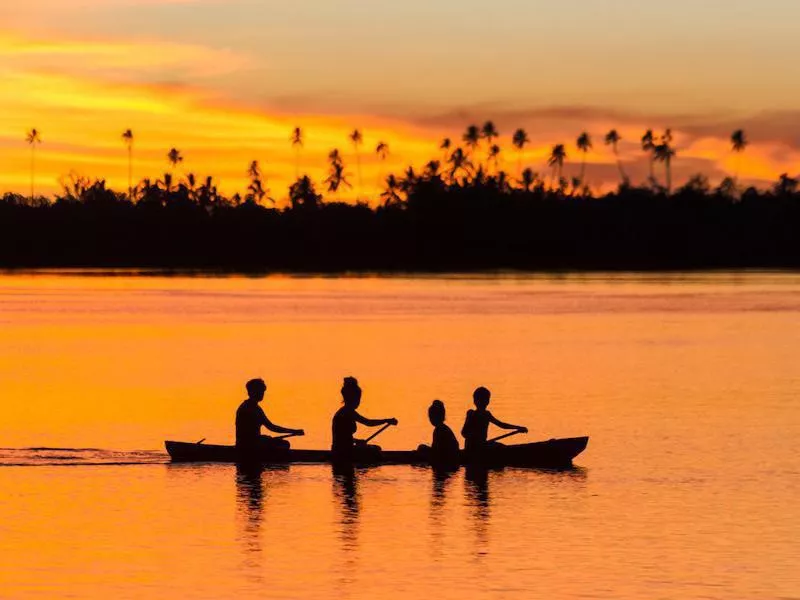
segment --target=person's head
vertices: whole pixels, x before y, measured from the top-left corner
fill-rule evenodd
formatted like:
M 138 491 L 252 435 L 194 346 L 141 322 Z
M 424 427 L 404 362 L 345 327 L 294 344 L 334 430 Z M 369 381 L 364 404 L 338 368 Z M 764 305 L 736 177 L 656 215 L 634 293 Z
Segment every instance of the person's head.
M 345 406 L 355 409 L 359 407 L 362 394 L 362 391 L 356 378 L 352 377 L 345 377 L 341 391 L 341 392 Z
M 482 409 L 487 408 L 490 402 L 491 392 L 487 388 L 483 387 L 479 387 L 474 391 L 473 396 L 474 403 L 477 408 Z
M 432 425 L 437 426 L 442 425 L 445 421 L 446 412 L 444 403 L 440 400 L 434 400 L 428 410 L 429 419 Z
M 259 378 L 252 379 L 246 383 L 246 389 L 248 394 L 248 398 L 257 402 L 260 402 L 263 398 L 267 388 L 266 384 L 263 379 Z

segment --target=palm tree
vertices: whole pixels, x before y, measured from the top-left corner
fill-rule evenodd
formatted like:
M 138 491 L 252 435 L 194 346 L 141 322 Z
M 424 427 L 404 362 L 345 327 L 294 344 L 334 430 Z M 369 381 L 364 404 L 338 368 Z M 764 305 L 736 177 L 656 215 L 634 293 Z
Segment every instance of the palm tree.
M 389 154 L 389 145 L 385 142 L 382 141 L 377 144 L 375 151 L 381 161 L 385 161 Z
M 431 160 L 426 163 L 425 167 L 424 176 L 429 179 L 440 178 L 440 172 L 441 162 L 437 160 Z
M 499 137 L 499 133 L 495 125 L 492 121 L 486 121 L 483 126 L 481 130 L 481 136 L 486 140 L 487 144 L 487 158 L 489 162 L 492 158 L 489 156 L 491 149 L 494 144 L 494 140 Z M 487 166 L 488 168 L 488 161 Z
M 488 158 L 489 162 L 493 163 L 495 172 L 496 174 L 499 170 L 499 158 L 501 153 L 501 149 L 499 145 L 493 144 L 489 149 Z
M 250 179 L 250 183 L 248 187 L 248 193 L 245 200 L 251 201 L 257 204 L 261 203 L 265 197 L 274 203 L 274 199 L 268 196 L 269 190 L 264 187 L 264 183 L 262 177 L 262 172 L 257 160 L 253 160 L 249 165 L 247 173 Z
M 523 188 L 528 193 L 536 180 L 536 173 L 530 168 L 526 168 L 521 174 L 520 182 Z
M 468 156 L 463 150 L 462 148 L 458 147 L 453 151 L 448 159 L 448 163 L 450 166 L 450 170 L 449 174 L 451 183 L 456 183 L 458 172 L 463 171 L 466 177 L 470 175 L 473 165 Z
M 352 186 L 347 179 L 348 176 L 345 172 L 345 165 L 338 149 L 334 149 L 329 154 L 329 175 L 324 181 L 328 187 L 328 192 L 337 193 L 340 187 L 345 186 L 352 189 Z
M 445 137 L 440 144 L 439 149 L 443 151 L 443 162 L 447 162 L 449 155 L 449 151 L 452 146 L 452 141 L 449 137 Z
M 518 174 L 522 174 L 522 165 L 524 149 L 525 147 L 530 141 L 526 131 L 520 128 L 515 131 L 512 137 L 512 143 L 518 152 Z
M 127 148 L 128 156 L 128 181 L 129 199 L 133 201 L 132 167 L 132 155 L 133 151 L 134 135 L 131 129 L 126 129 L 123 133 L 121 137 Z
M 402 200 L 398 193 L 401 185 L 394 174 L 390 174 L 386 179 L 386 187 L 385 191 L 381 193 L 381 197 L 384 201 L 384 206 L 396 205 L 400 204 Z
M 616 129 L 612 129 L 605 135 L 605 144 L 612 147 L 616 160 L 621 179 L 622 184 L 625 184 L 628 180 L 619 157 L 618 145 L 622 138 Z
M 568 156 L 566 152 L 564 144 L 558 144 L 553 146 L 548 161 L 548 165 L 554 169 L 554 176 L 557 175 L 557 179 L 560 183 L 562 179 L 562 172 L 564 163 Z
M 349 138 L 354 148 L 356 157 L 358 178 L 359 182 L 359 195 L 362 193 L 363 187 L 362 175 L 359 149 L 363 142 L 363 137 L 362 132 L 358 129 L 354 129 Z
M 383 177 L 383 175 L 385 162 L 390 152 L 388 143 L 380 140 L 375 149 L 376 154 L 381 162 L 381 167 L 379 177 L 379 182 Z
M 672 146 L 670 145 L 671 135 L 664 135 L 662 139 L 661 143 L 655 146 L 654 151 L 655 160 L 665 163 L 667 194 L 671 193 L 671 161 L 676 156 L 676 152 Z
M 740 156 L 749 144 L 745 132 L 741 129 L 737 129 L 731 136 L 732 151 L 737 154 L 736 167 L 736 178 L 738 181 L 739 175 L 739 168 Z
M 27 133 L 26 138 L 27 143 L 31 146 L 31 202 L 33 202 L 35 190 L 35 152 L 37 145 L 42 143 L 40 131 L 34 128 Z
M 654 151 L 656 146 L 654 134 L 652 129 L 648 129 L 642 137 L 641 140 L 641 146 L 643 151 L 648 154 L 649 160 L 649 180 L 651 185 L 655 183 L 654 172 L 654 159 L 655 161 Z
M 469 149 L 471 155 L 473 155 L 475 151 L 478 147 L 480 143 L 481 136 L 481 132 L 477 125 L 469 125 L 467 129 L 462 138 L 465 144 Z
M 594 147 L 590 136 L 588 132 L 583 132 L 578 138 L 576 142 L 577 148 L 583 153 L 580 180 L 582 186 L 585 180 L 586 158 L 588 151 Z
M 295 168 L 296 174 L 295 178 L 299 180 L 299 172 L 300 152 L 304 146 L 303 131 L 299 126 L 294 128 L 290 137 L 291 144 L 295 151 Z
M 309 177 L 305 175 L 290 186 L 289 191 L 289 197 L 293 210 L 300 209 L 315 209 L 319 207 L 322 202 L 322 196 L 316 193 L 315 186 Z
M 168 160 L 174 172 L 178 164 L 182 163 L 184 159 L 179 150 L 175 148 L 172 148 L 167 155 Z

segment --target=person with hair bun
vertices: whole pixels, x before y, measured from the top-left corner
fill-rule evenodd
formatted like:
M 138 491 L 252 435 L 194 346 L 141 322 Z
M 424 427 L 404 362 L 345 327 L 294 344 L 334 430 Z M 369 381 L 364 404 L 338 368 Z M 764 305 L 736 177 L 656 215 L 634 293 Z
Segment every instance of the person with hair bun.
M 445 422 L 446 416 L 445 404 L 440 400 L 434 400 L 428 410 L 429 419 L 434 428 L 431 446 L 421 445 L 418 449 L 434 467 L 450 470 L 458 468 L 461 461 L 459 443 L 454 433 Z
M 343 405 L 335 414 L 332 421 L 332 444 L 331 449 L 335 462 L 351 462 L 357 459 L 359 452 L 368 449 L 373 452 L 381 450 L 376 446 L 367 446 L 363 441 L 354 439 L 358 423 L 368 427 L 375 427 L 388 424 L 397 426 L 398 422 L 396 418 L 380 419 L 368 419 L 357 412 L 361 401 L 362 391 L 355 377 L 346 377 L 341 390 Z

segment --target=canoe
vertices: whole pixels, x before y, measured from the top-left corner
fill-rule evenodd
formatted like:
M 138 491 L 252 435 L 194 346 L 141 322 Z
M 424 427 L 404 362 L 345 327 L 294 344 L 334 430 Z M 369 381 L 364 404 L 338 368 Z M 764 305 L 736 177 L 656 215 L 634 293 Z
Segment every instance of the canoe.
M 250 454 L 243 456 L 232 446 L 166 441 L 165 445 L 172 462 L 181 463 L 190 462 L 213 463 L 258 463 L 266 465 L 299 463 L 312 464 L 333 463 L 333 458 L 329 450 L 277 449 L 266 449 L 256 455 Z M 492 445 L 482 457 L 480 463 L 493 467 L 563 468 L 572 467 L 572 462 L 587 446 L 589 437 L 578 437 L 515 445 Z M 397 451 L 386 450 L 359 457 L 356 464 L 367 466 L 378 465 L 429 465 L 428 458 L 416 451 Z M 462 464 L 473 463 L 462 452 Z

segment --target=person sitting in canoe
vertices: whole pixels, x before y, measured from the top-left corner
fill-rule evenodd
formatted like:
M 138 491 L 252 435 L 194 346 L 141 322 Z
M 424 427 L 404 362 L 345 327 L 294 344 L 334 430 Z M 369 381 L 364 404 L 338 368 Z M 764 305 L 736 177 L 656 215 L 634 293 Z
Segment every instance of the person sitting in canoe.
M 527 433 L 527 428 L 521 426 L 509 424 L 496 419 L 488 410 L 491 397 L 491 393 L 486 387 L 478 387 L 473 394 L 473 399 L 476 408 L 468 411 L 461 433 L 465 440 L 465 452 L 471 456 L 480 455 L 487 447 L 488 429 L 490 422 L 501 429 L 518 431 L 522 433 Z
M 364 417 L 357 412 L 361 401 L 362 391 L 355 377 L 346 377 L 341 390 L 343 405 L 335 414 L 332 421 L 332 454 L 335 462 L 351 462 L 360 455 L 369 455 L 380 451 L 379 446 L 367 446 L 364 441 L 354 439 L 354 435 L 357 429 L 357 423 L 370 427 L 374 427 L 382 425 L 397 425 L 398 421 L 394 418 L 382 419 L 369 419 Z
M 263 449 L 289 449 L 290 445 L 288 441 L 283 439 L 277 439 L 260 434 L 262 426 L 275 433 L 297 435 L 304 435 L 304 431 L 300 429 L 292 429 L 279 426 L 270 421 L 259 404 L 263 400 L 267 387 L 263 379 L 253 379 L 247 382 L 246 387 L 248 398 L 242 402 L 236 413 L 236 445 L 238 449 L 248 451 Z
M 428 410 L 429 419 L 434 428 L 433 437 L 431 446 L 421 445 L 418 451 L 425 455 L 433 466 L 445 469 L 457 468 L 460 464 L 460 448 L 458 440 L 449 426 L 445 424 L 446 412 L 444 403 L 440 400 L 434 400 Z

